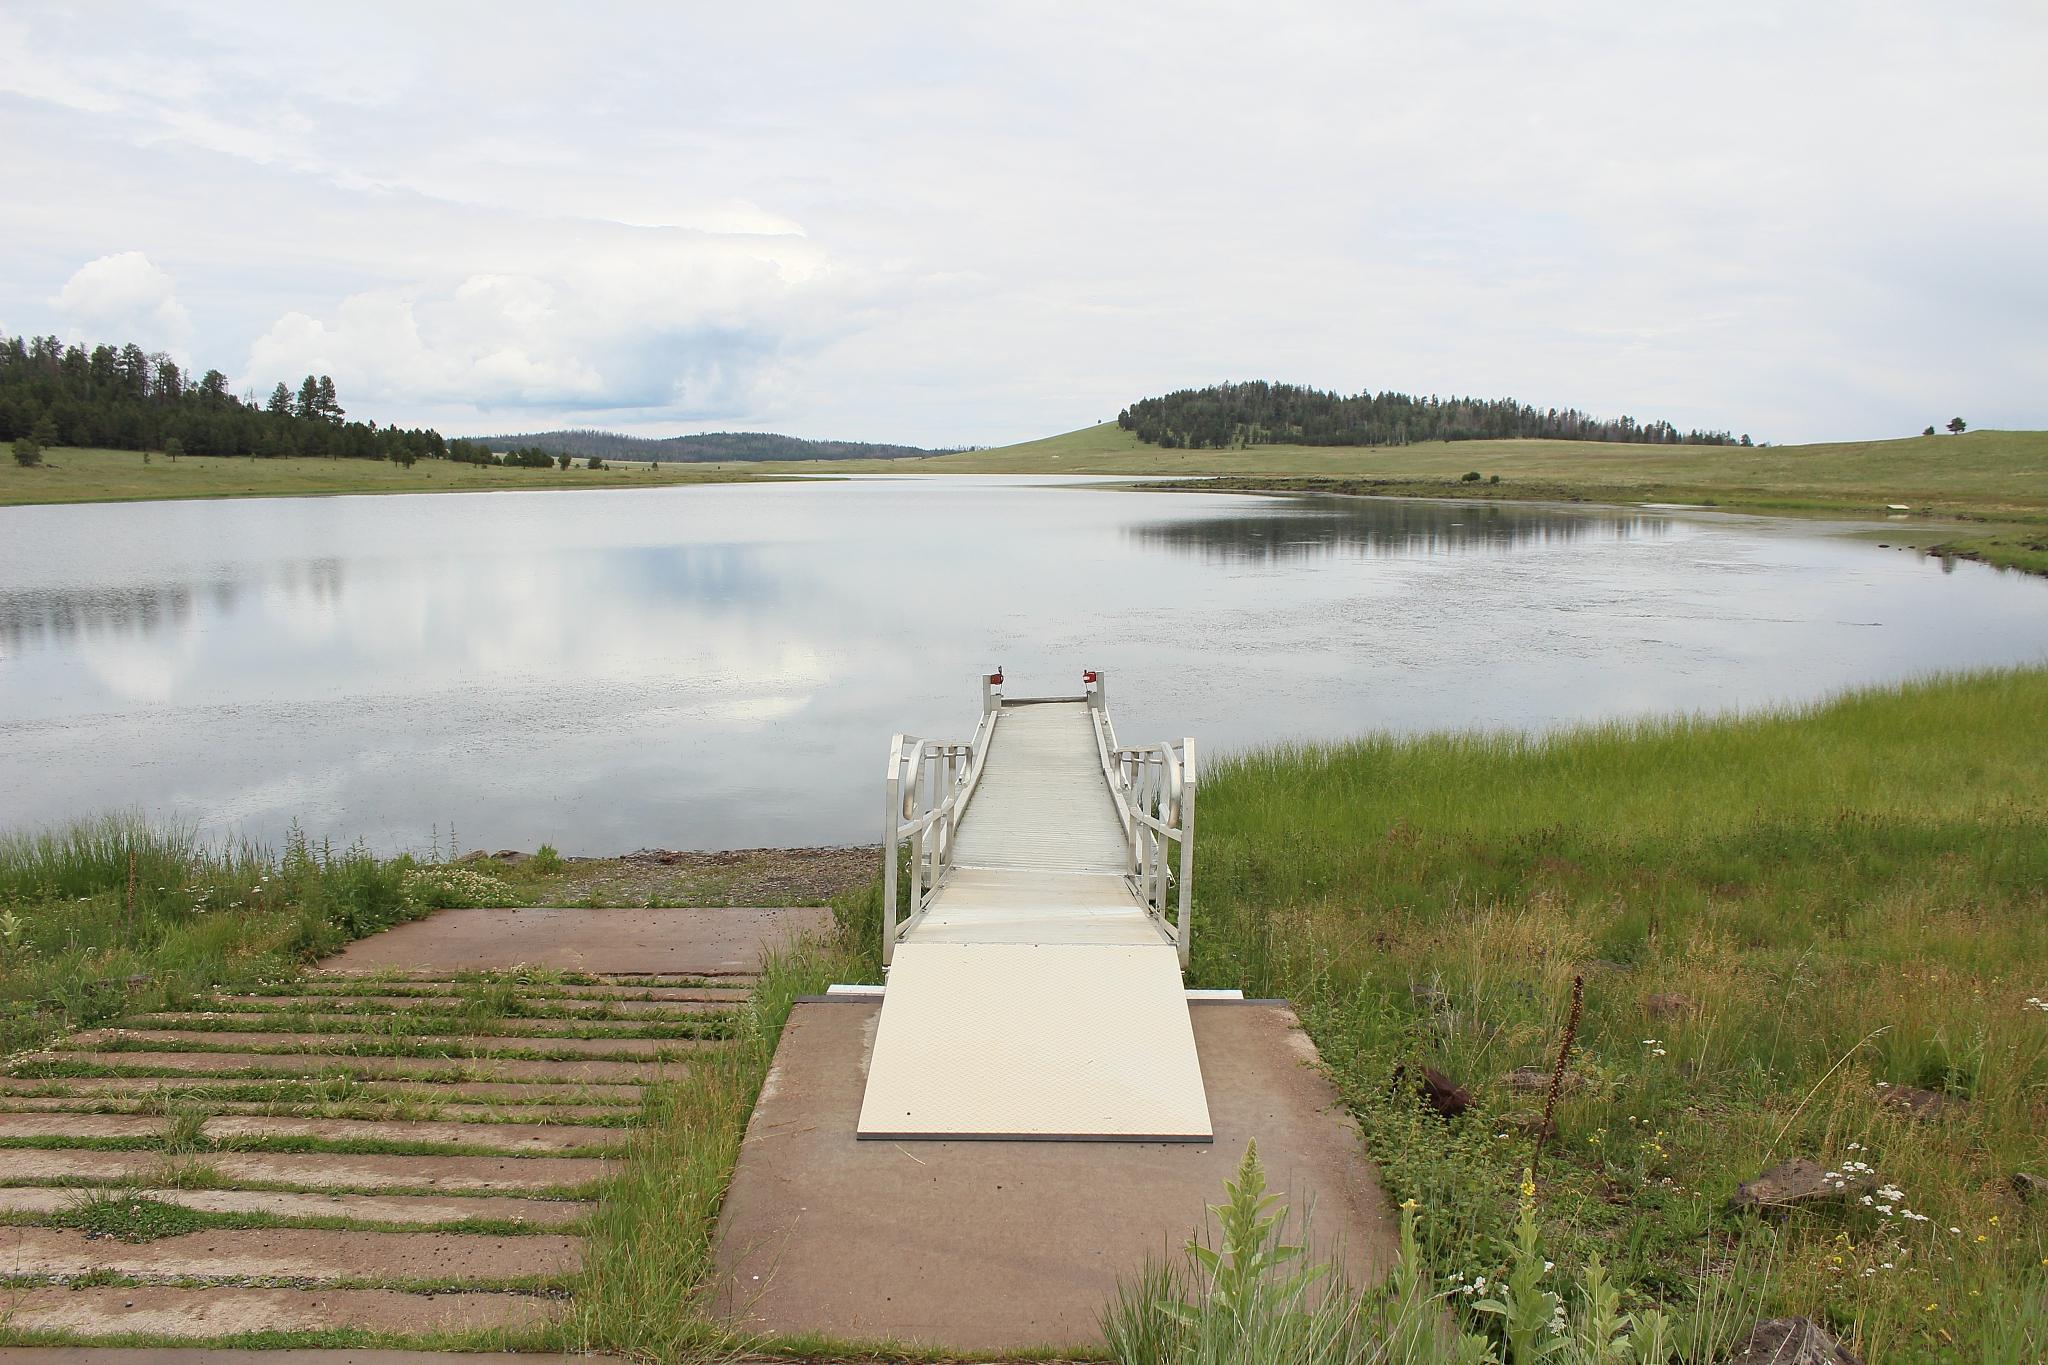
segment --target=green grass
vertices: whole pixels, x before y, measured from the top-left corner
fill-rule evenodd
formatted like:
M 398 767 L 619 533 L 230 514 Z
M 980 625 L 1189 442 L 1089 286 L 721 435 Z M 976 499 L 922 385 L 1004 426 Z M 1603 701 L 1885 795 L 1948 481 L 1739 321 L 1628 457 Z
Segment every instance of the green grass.
M 1976 1359 L 2011 1330 L 2008 1309 L 2048 1291 L 2048 1216 L 2013 1196 L 2013 1172 L 2048 1168 L 2048 1013 L 2027 1003 L 2048 993 L 2048 669 L 2028 669 L 1858 693 L 1817 707 L 1727 719 L 1613 724 L 1550 737 L 1445 735 L 1276 750 L 1212 763 L 1202 787 L 1194 983 L 1295 998 L 1395 1197 L 1421 1201 L 1421 1241 L 1439 1274 L 1498 1277 L 1542 1100 L 1504 1084 L 1512 1068 L 1549 1066 L 1576 974 L 1586 979 L 1585 1019 L 1539 1182 L 1544 1243 L 1567 1275 L 1598 1249 L 1630 1299 L 1686 1305 L 1740 1246 L 1768 1239 L 1772 1307 L 1825 1318 L 1874 1360 Z M 1737 1182 L 1794 1155 L 1869 1162 L 1905 1192 L 1890 1216 L 1853 1202 L 1763 1225 L 1724 1210 Z M 1449 1124 L 1417 1105 L 1407 1080 L 1432 1065 L 1473 1088 L 1474 1112 Z M 1880 1083 L 1933 1088 L 1965 1103 L 1946 1117 L 1921 1122 L 1883 1106 Z
M 248 458 L 186 456 L 172 462 L 158 452 L 145 465 L 141 452 L 86 448 L 54 448 L 45 452 L 43 466 L 25 469 L 10 459 L 0 463 L 0 505 L 201 498 L 554 489 L 638 488 L 746 480 L 758 474 L 741 468 L 676 465 L 530 470 L 422 459 L 409 469 L 387 461 L 304 457 Z
M 1914 509 L 1901 528 L 1925 547 L 2037 572 L 2048 571 L 2048 432 L 1986 430 L 1961 435 L 1750 448 L 1533 440 L 1434 442 L 1382 447 L 1264 445 L 1241 450 L 1171 450 L 1149 445 L 1110 423 L 1002 448 L 891 462 L 890 473 L 1039 473 L 1219 476 L 1246 486 L 1416 496 L 1709 504 L 1757 511 L 1886 515 L 1891 503 Z M 791 472 L 861 472 L 841 462 L 791 466 Z M 1461 481 L 1472 470 L 1502 478 L 1499 485 Z
M 184 831 L 154 827 L 134 817 L 111 817 L 38 834 L 0 836 L 0 1044 L 10 1054 L 41 1043 L 63 1030 L 101 1023 L 129 1012 L 180 1009 L 212 988 L 254 986 L 296 974 L 298 967 L 354 938 L 418 914 L 401 896 L 400 881 L 409 860 L 378 860 L 359 847 L 339 851 L 294 837 L 281 859 L 249 847 L 202 848 Z

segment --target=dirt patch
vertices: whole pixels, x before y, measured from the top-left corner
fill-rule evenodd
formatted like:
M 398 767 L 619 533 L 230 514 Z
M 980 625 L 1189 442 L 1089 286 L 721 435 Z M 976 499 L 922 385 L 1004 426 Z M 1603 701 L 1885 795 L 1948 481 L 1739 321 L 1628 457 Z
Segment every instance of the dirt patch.
M 823 847 L 819 848 L 767 848 L 707 851 L 644 849 L 615 858 L 567 859 L 560 870 L 550 873 L 536 871 L 531 859 L 490 858 L 491 870 L 528 895 L 533 903 L 623 907 L 817 906 L 826 904 L 835 896 L 867 887 L 881 869 L 878 847 Z

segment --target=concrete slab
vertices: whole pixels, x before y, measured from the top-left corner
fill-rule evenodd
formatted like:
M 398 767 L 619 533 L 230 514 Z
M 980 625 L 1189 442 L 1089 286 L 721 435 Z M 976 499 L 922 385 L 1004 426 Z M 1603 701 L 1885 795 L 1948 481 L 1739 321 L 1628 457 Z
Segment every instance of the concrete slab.
M 600 1105 L 612 1111 L 630 1110 L 641 1102 L 643 1087 L 638 1084 L 514 1082 L 442 1082 L 395 1080 L 372 1081 L 353 1081 L 345 1096 L 332 1101 L 418 1105 L 446 1102 L 488 1102 L 517 1107 L 521 1113 L 538 1113 L 562 1101 Z M 0 1080 L 0 1103 L 15 1108 L 23 1098 L 191 1100 L 218 1106 L 218 1095 L 233 1092 L 239 1081 L 199 1076 L 171 1075 L 24 1079 Z
M 0 1365 L 30 1365 L 34 1362 L 46 1362 L 50 1365 L 494 1365 L 590 1365 L 597 1357 L 525 1353 L 466 1353 L 346 1348 L 317 1348 L 264 1351 L 259 1358 L 249 1350 L 212 1347 L 152 1347 L 130 1348 L 86 1347 L 0 1347 Z
M 480 1284 L 527 1282 L 531 1276 L 573 1276 L 582 1266 L 583 1238 L 539 1233 L 508 1237 L 464 1234 L 288 1228 L 214 1229 L 166 1237 L 144 1243 L 128 1243 L 67 1228 L 0 1226 L 0 1264 L 9 1274 L 70 1277 L 106 1273 L 145 1280 L 226 1279 L 310 1282 L 450 1279 Z
M 53 1056 L 114 1046 L 158 1045 L 175 1050 L 212 1051 L 253 1051 L 314 1055 L 384 1055 L 379 1051 L 400 1040 L 424 1059 L 483 1057 L 518 1055 L 554 1060 L 584 1056 L 624 1059 L 686 1053 L 723 1045 L 721 1041 L 700 1039 L 595 1038 L 469 1034 L 412 1035 L 399 1040 L 387 1032 L 287 1032 L 107 1027 L 87 1030 L 68 1036 L 50 1050 Z
M 1272 1186 L 1298 1210 L 1313 1201 L 1315 1243 L 1360 1282 L 1376 1281 L 1392 1265 L 1396 1228 L 1360 1139 L 1289 1008 L 1272 1003 L 1193 1003 L 1190 1012 L 1215 1135 L 1213 1144 L 926 1142 L 858 1141 L 855 1132 L 880 1003 L 853 998 L 795 1006 L 752 1119 L 720 1222 L 720 1309 L 746 1329 L 778 1334 L 817 1332 L 844 1339 L 912 1342 L 966 1352 L 1100 1345 L 1096 1317 L 1122 1278 L 1138 1274 L 1148 1258 L 1173 1254 L 1197 1230 L 1254 1138 Z
M 206 1011 L 187 1012 L 183 1018 L 244 1020 L 287 1011 L 329 1017 L 381 1018 L 390 1013 L 460 1009 L 467 1003 L 463 997 L 443 994 L 405 995 L 317 994 L 296 996 L 254 996 L 214 998 Z M 703 1000 L 703 991 L 678 991 L 675 1001 L 596 997 L 528 997 L 517 1022 L 528 1025 L 542 1020 L 630 1022 L 694 1022 L 744 1002 L 745 993 Z M 148 1015 L 130 1021 L 143 1026 Z
M 578 1189 L 612 1174 L 617 1165 L 610 1160 L 580 1157 L 409 1156 L 320 1152 L 312 1153 L 210 1153 L 194 1158 L 230 1181 L 312 1189 L 533 1192 Z M 0 1149 L 0 1183 L 65 1180 L 124 1181 L 158 1179 L 167 1159 L 163 1153 L 145 1150 L 111 1151 L 75 1148 Z
M 644 1083 L 680 1076 L 685 1064 L 679 1061 L 535 1060 L 481 1057 L 356 1056 L 339 1053 L 171 1051 L 116 1051 L 50 1054 L 66 1061 L 145 1074 L 174 1074 L 226 1078 L 258 1073 L 273 1077 L 315 1080 L 337 1075 L 371 1078 L 449 1078 L 459 1081 L 525 1081 L 577 1085 L 587 1083 Z
M 466 1353 L 346 1348 L 317 1348 L 264 1351 L 259 1358 L 249 1350 L 212 1347 L 152 1347 L 130 1348 L 86 1347 L 0 1347 L 0 1365 L 30 1365 L 41 1361 L 53 1365 L 494 1365 L 591 1365 L 597 1357 L 508 1352 L 500 1353 Z
M 9 1291 L 7 1325 L 15 1331 L 69 1331 L 85 1335 L 129 1334 L 170 1338 L 211 1338 L 263 1331 L 315 1331 L 353 1329 L 411 1335 L 497 1328 L 535 1328 L 561 1316 L 564 1300 L 524 1294 L 483 1292 L 428 1295 L 376 1289 L 264 1289 L 228 1287 L 182 1288 L 147 1286 L 33 1288 Z M 23 1348 L 42 1351 L 28 1359 L 50 1360 L 49 1348 Z
M 430 970 L 503 970 L 523 966 L 595 973 L 625 973 L 685 976 L 750 973 L 758 969 L 763 951 L 809 929 L 822 929 L 832 922 L 829 907 L 796 908 L 638 909 L 551 908 L 451 910 L 359 940 L 321 965 L 327 971 Z
M 123 1192 L 203 1212 L 303 1218 L 346 1218 L 363 1222 L 430 1225 L 487 1220 L 556 1227 L 580 1221 L 594 1212 L 594 1203 L 494 1196 L 451 1197 L 228 1190 L 185 1190 L 143 1186 Z M 73 1206 L 81 1196 L 78 1190 L 52 1186 L 0 1187 L 0 1213 L 55 1214 Z

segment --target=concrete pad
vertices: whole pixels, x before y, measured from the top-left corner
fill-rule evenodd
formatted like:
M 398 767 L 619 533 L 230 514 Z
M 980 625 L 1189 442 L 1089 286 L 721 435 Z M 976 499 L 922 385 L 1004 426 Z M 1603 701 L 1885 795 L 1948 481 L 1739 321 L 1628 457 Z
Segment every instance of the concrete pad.
M 264 1351 L 259 1365 L 590 1365 L 594 1357 L 510 1352 L 465 1353 L 345 1348 L 313 1348 Z M 47 1362 L 51 1365 L 253 1365 L 258 1359 L 251 1351 L 227 1348 L 187 1347 L 109 1348 L 105 1347 L 0 1347 L 0 1365 L 29 1365 L 33 1362 Z
M 195 1029 L 95 1028 L 69 1036 L 52 1055 L 99 1049 L 112 1044 L 154 1044 L 176 1049 L 255 1051 L 319 1055 L 380 1055 L 396 1041 L 419 1049 L 442 1048 L 443 1052 L 424 1054 L 423 1061 L 520 1054 L 548 1059 L 588 1056 L 621 1059 L 685 1053 L 724 1045 L 722 1040 L 690 1039 L 603 1038 L 485 1035 L 409 1035 L 402 1039 L 388 1033 L 227 1031 Z
M 210 1338 L 264 1331 L 314 1331 L 352 1329 L 414 1335 L 484 1329 L 522 1329 L 540 1326 L 559 1318 L 567 1305 L 561 1299 L 513 1293 L 412 1294 L 390 1290 L 127 1287 L 41 1288 L 9 1291 L 7 1325 L 14 1330 L 71 1332 L 86 1335 L 134 1334 L 171 1338 Z M 28 1359 L 50 1359 L 49 1348 L 23 1348 L 35 1351 Z
M 539 967 L 582 972 L 700 976 L 757 972 L 764 951 L 808 930 L 826 928 L 833 920 L 829 907 L 802 908 L 620 909 L 553 908 L 450 910 L 357 941 L 321 965 L 326 971 L 361 972 L 386 969 L 460 971 Z
M 629 1082 L 643 1084 L 682 1073 L 681 1062 L 582 1060 L 575 1061 L 464 1057 L 426 1057 L 334 1054 L 185 1051 L 64 1052 L 63 1060 L 141 1072 L 230 1077 L 242 1072 L 311 1080 L 339 1074 L 366 1077 L 451 1077 L 467 1081 L 548 1081 L 564 1084 Z
M 449 1197 L 317 1193 L 282 1191 L 188 1190 L 142 1186 L 121 1192 L 203 1212 L 302 1218 L 346 1218 L 366 1222 L 432 1225 L 487 1220 L 553 1227 L 578 1222 L 593 1213 L 595 1205 L 586 1201 L 530 1199 L 497 1196 Z M 0 1213 L 55 1214 L 75 1206 L 82 1191 L 57 1187 L 0 1187 Z
M 267 1103 L 210 1100 L 200 1106 L 214 1114 L 288 1118 L 313 1117 L 384 1123 L 412 1122 L 411 1113 L 445 1124 L 468 1123 L 531 1126 L 555 1123 L 572 1126 L 603 1126 L 592 1122 L 634 1117 L 636 1110 L 614 1105 L 542 1105 L 434 1104 L 373 1099 L 369 1101 Z M 121 1115 L 161 1115 L 162 1099 L 120 1099 L 112 1096 L 26 1097 L 0 1095 L 0 1110 L 23 1113 L 59 1113 Z
M 133 1244 L 68 1228 L 0 1227 L 0 1268 L 13 1275 L 81 1276 L 101 1272 L 145 1280 L 190 1279 L 324 1281 L 457 1280 L 488 1285 L 573 1274 L 582 1268 L 582 1237 L 541 1234 L 508 1237 L 455 1233 L 283 1228 L 207 1229 Z
M 310 1153 L 212 1153 L 192 1158 L 231 1181 L 317 1189 L 485 1191 L 528 1192 L 579 1188 L 612 1174 L 616 1163 L 605 1159 L 574 1157 L 401 1156 L 376 1154 Z M 75 1149 L 0 1149 L 0 1183 L 60 1180 L 148 1180 L 163 1170 L 166 1154 L 152 1151 L 110 1151 Z
M 110 1348 L 106 1347 L 0 1347 L 0 1365 L 30 1365 L 34 1362 L 46 1362 L 50 1365 L 590 1365 L 596 1357 L 511 1352 L 469 1353 L 333 1348 L 267 1350 L 258 1358 L 251 1351 L 231 1348 L 173 1347 Z
M 1100 1345 L 1097 1317 L 1123 1277 L 1135 1277 L 1150 1257 L 1177 1255 L 1255 1138 L 1271 1187 L 1298 1211 L 1312 1200 L 1318 1253 L 1339 1255 L 1354 1281 L 1376 1282 L 1393 1263 L 1396 1227 L 1359 1136 L 1288 1007 L 1271 1003 L 1192 1003 L 1190 1012 L 1215 1135 L 1213 1144 L 923 1142 L 858 1141 L 855 1132 L 880 1002 L 854 998 L 795 1006 L 749 1127 L 719 1227 L 720 1309 L 746 1330 L 923 1343 L 963 1352 Z
M 631 1137 L 628 1129 L 544 1124 L 496 1124 L 431 1121 L 331 1119 L 272 1116 L 215 1116 L 205 1121 L 204 1136 L 220 1142 L 238 1137 L 267 1138 L 300 1137 L 331 1141 L 365 1140 L 488 1147 L 516 1153 L 563 1153 L 620 1147 Z
M 132 1016 L 125 1022 L 134 1027 L 176 1027 L 176 1021 L 255 1021 L 274 1016 L 300 1014 L 331 1020 L 383 1020 L 387 1015 L 416 1012 L 458 1012 L 469 1003 L 453 996 L 312 995 L 287 997 L 233 997 L 208 1001 L 206 1009 Z M 545 1025 L 570 1026 L 580 1023 L 638 1024 L 668 1022 L 693 1023 L 739 1002 L 524 998 L 521 1013 L 493 1021 L 494 1027 L 506 1024 L 537 1027 Z
M 497 1103 L 516 1107 L 522 1112 L 542 1112 L 559 1100 L 600 1106 L 614 1112 L 632 1112 L 642 1099 L 643 1087 L 637 1084 L 509 1082 L 439 1082 L 396 1080 L 356 1080 L 345 1100 L 335 1102 L 457 1103 Z M 212 1097 L 241 1082 L 186 1075 L 146 1076 L 0 1079 L 0 1104 L 20 1107 L 33 1097 L 176 1100 L 185 1099 L 226 1106 Z

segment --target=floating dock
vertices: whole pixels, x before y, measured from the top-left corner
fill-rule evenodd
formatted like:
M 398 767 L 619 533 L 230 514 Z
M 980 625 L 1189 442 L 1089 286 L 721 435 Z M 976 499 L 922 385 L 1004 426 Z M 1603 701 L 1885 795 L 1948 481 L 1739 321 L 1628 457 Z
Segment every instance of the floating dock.
M 888 977 L 857 1130 L 861 1139 L 1209 1142 L 1213 1133 L 1182 975 L 1190 945 L 1195 771 L 1194 741 L 1129 747 L 1116 740 L 1101 671 L 1087 671 L 1081 696 L 1006 699 L 1000 671 L 983 679 L 982 717 L 970 742 L 943 744 L 899 734 L 892 743 L 887 778 L 884 953 Z

